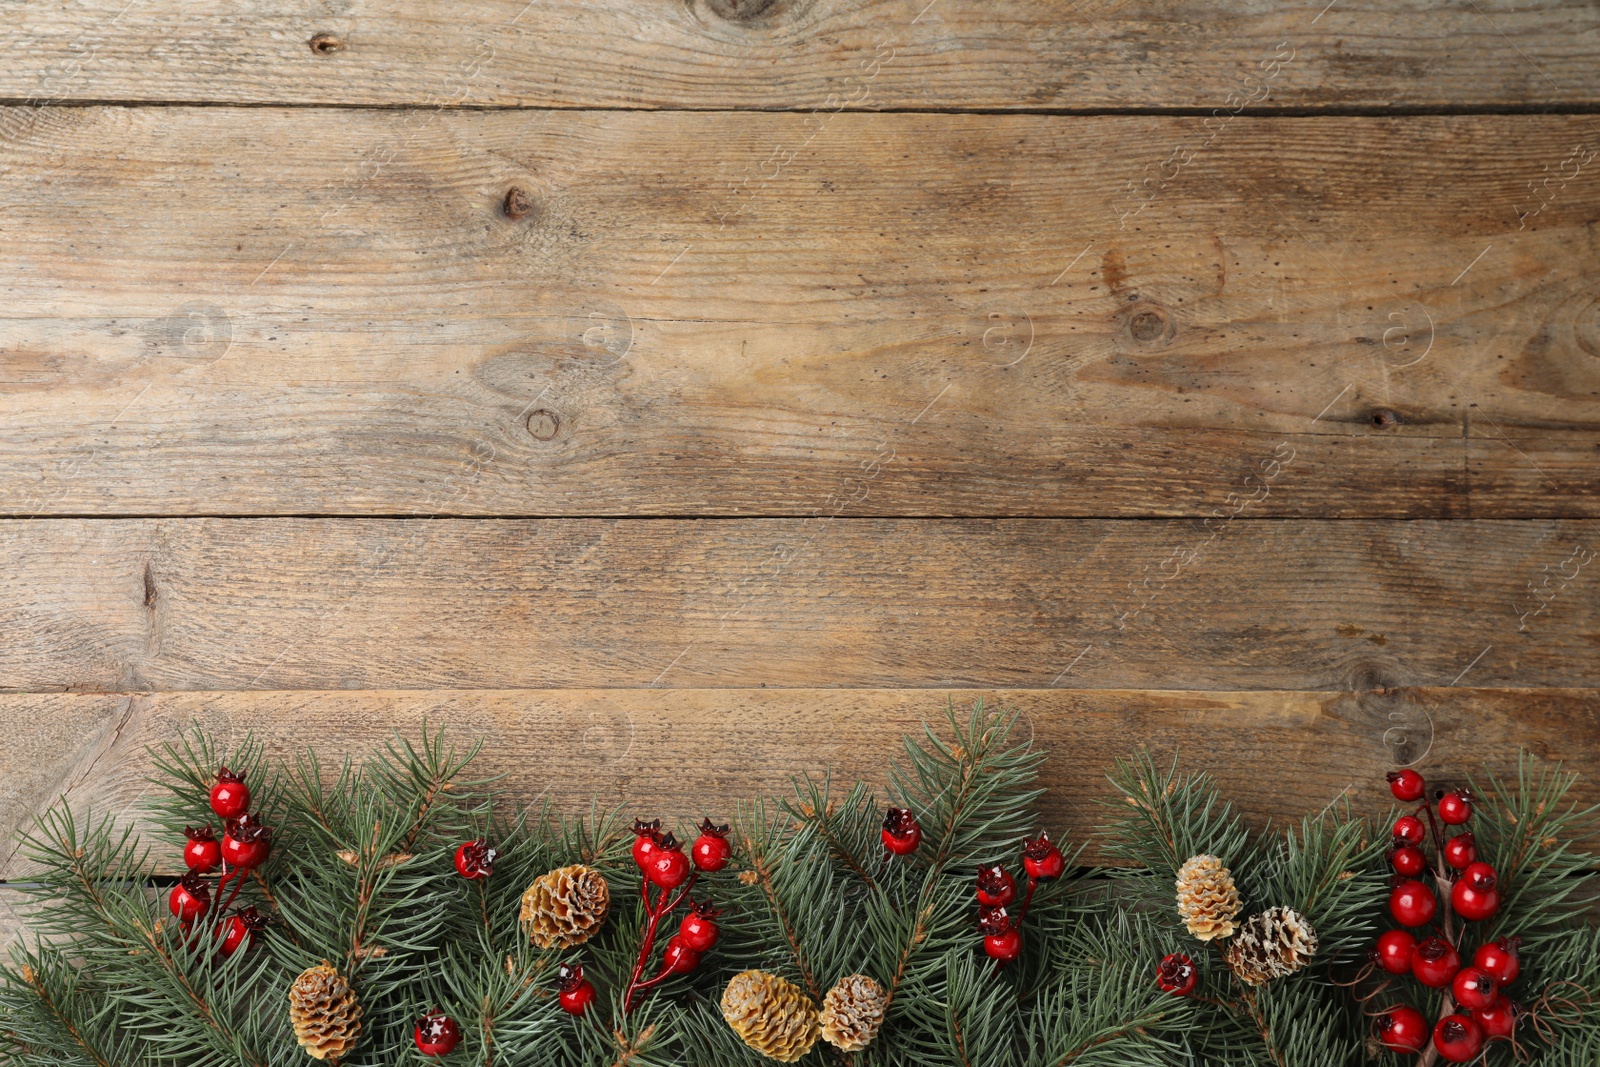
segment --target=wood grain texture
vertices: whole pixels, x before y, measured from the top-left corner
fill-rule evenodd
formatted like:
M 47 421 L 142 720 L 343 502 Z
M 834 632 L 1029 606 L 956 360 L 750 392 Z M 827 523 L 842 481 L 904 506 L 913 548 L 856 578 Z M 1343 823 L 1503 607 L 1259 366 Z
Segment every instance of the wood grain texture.
M 1596 241 L 1600 128 L 1590 117 L 1236 120 L 1208 134 L 1199 119 L 841 114 L 815 130 L 802 115 L 380 112 L 204 108 L 6 110 L 22 132 L 0 144 L 0 263 L 0 508 L 9 515 L 162 514 L 591 515 L 1567 516 L 1600 514 L 1600 245 Z M 505 216 L 509 189 L 527 194 L 523 218 Z
M 61 745 L 68 760 L 97 769 L 91 777 L 68 773 L 0 801 L 0 841 L 11 842 L 18 826 L 60 795 L 74 808 L 133 814 L 148 792 L 146 750 L 198 722 L 226 745 L 253 734 L 278 754 L 291 755 L 312 744 L 323 755 L 366 752 L 397 730 L 415 737 L 425 723 L 484 743 L 479 770 L 506 775 L 501 786 L 513 801 L 548 799 L 570 814 L 586 810 L 591 799 L 687 821 L 707 812 L 725 817 L 739 799 L 785 791 L 790 775 L 830 768 L 841 781 L 881 782 L 903 734 L 942 717 L 948 700 L 964 710 L 977 697 L 1014 706 L 1024 715 L 1020 730 L 1045 750 L 1043 823 L 1082 842 L 1105 816 L 1097 802 L 1110 794 L 1103 775 L 1113 761 L 1143 745 L 1164 759 L 1179 751 L 1188 768 L 1209 770 L 1253 821 L 1299 817 L 1345 793 L 1360 811 L 1382 813 L 1390 804 L 1382 773 L 1407 759 L 1436 781 L 1514 770 L 1519 748 L 1585 770 L 1600 759 L 1600 700 L 1594 690 L 1499 690 L 1428 688 L 1373 693 L 1120 691 L 582 690 L 527 692 L 186 693 L 118 697 L 76 694 L 0 697 L 0 728 L 10 737 L 52 734 L 39 713 L 83 724 L 82 733 Z M 1575 799 L 1600 802 L 1600 779 L 1587 775 Z M 26 869 L 8 850 L 0 873 L 25 877 Z
M 1600 19 L 1592 6 L 1549 0 L 1483 0 L 1463 6 L 1396 0 L 1381 5 L 1182 0 L 1014 0 L 1004 4 L 949 0 L 665 0 L 488 0 L 395 4 L 368 0 L 316 5 L 271 0 L 242 5 L 215 0 L 82 0 L 71 5 L 7 4 L 0 95 L 21 99 L 662 108 L 983 108 L 1232 107 L 1231 92 L 1273 106 L 1488 106 L 1595 103 L 1600 97 L 1591 60 L 1600 49 Z M 1265 88 L 1243 79 L 1280 52 L 1294 58 Z
M 1575 521 L 1238 521 L 1211 529 L 1190 520 L 388 520 L 16 520 L 0 524 L 0 690 L 140 691 L 240 689 L 1010 687 L 1364 690 L 1408 685 L 1599 686 L 1600 604 L 1592 527 Z

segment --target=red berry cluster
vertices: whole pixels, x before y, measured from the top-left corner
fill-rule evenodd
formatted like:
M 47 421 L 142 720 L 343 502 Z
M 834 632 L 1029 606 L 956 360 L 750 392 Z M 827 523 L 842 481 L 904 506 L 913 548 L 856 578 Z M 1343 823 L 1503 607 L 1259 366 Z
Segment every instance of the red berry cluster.
M 1370 954 L 1373 965 L 1394 976 L 1410 975 L 1425 988 L 1444 991 L 1443 1005 L 1433 1025 L 1417 1008 L 1403 1004 L 1392 1006 L 1379 1016 L 1379 1040 L 1388 1049 L 1404 1053 L 1422 1053 L 1430 1038 L 1438 1055 L 1449 1062 L 1468 1062 L 1479 1056 L 1486 1041 L 1511 1038 L 1521 1009 L 1502 992 L 1519 974 L 1517 937 L 1482 943 L 1477 947 L 1470 966 L 1463 966 L 1464 925 L 1457 929 L 1456 918 L 1475 923 L 1491 918 L 1499 908 L 1498 876 L 1492 866 L 1478 860 L 1474 836 L 1467 830 L 1445 838 L 1443 826 L 1464 826 L 1472 818 L 1474 799 L 1468 790 L 1439 791 L 1434 806 L 1425 801 L 1426 783 L 1416 770 L 1404 769 L 1387 775 L 1393 796 L 1406 803 L 1422 801 L 1415 813 L 1397 819 L 1389 858 L 1396 872 L 1389 900 L 1390 913 L 1401 926 L 1431 928 L 1420 940 L 1407 930 L 1391 929 L 1380 936 Z M 1441 917 L 1435 886 L 1450 902 Z M 1431 838 L 1435 860 L 1431 866 L 1424 846 Z
M 708 817 L 703 822 L 687 856 L 672 832 L 662 832 L 660 820 L 635 820 L 632 856 L 641 873 L 640 891 L 646 914 L 638 958 L 624 996 L 624 1013 L 631 1012 L 640 999 L 668 978 L 693 971 L 716 942 L 720 931 L 714 919 L 721 913 L 710 901 L 695 903 L 681 921 L 678 932 L 668 939 L 657 974 L 648 980 L 643 978 L 661 923 L 688 896 L 701 872 L 717 872 L 727 867 L 733 852 L 727 837 L 729 826 L 714 824 Z M 561 1006 L 571 1014 L 582 1014 L 594 997 L 593 987 L 583 978 L 581 968 L 571 968 L 561 978 Z M 651 886 L 660 891 L 652 900 Z
M 222 766 L 209 793 L 210 809 L 224 821 L 224 833 L 219 842 L 213 826 L 186 827 L 183 857 L 187 872 L 169 894 L 168 907 L 189 934 L 198 921 L 215 914 L 213 935 L 222 956 L 230 956 L 240 948 L 253 945 L 268 923 L 253 905 L 229 914 L 248 872 L 264 862 L 270 851 L 271 830 L 254 814 L 249 814 L 250 792 L 241 776 Z M 213 910 L 231 880 L 235 884 L 225 903 Z M 207 876 L 221 869 L 214 886 Z
M 1017 887 L 1013 875 L 999 864 L 978 868 L 976 894 L 979 907 L 978 927 L 982 934 L 984 951 L 1002 967 L 1020 954 L 1022 947 L 1021 927 L 1038 883 L 1059 878 L 1065 871 L 1065 860 L 1058 847 L 1049 840 L 1048 833 L 1041 833 L 1037 839 L 1026 840 L 1022 849 L 1022 864 L 1028 879 L 1027 889 L 1016 915 L 1012 916 L 1007 909 L 1016 899 Z

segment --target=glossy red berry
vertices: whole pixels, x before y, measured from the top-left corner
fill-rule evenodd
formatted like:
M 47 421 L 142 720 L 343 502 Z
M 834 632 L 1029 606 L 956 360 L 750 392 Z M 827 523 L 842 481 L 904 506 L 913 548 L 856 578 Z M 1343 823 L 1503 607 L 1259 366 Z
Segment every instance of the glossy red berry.
M 1416 939 L 1406 931 L 1395 929 L 1380 935 L 1372 952 L 1372 958 L 1385 972 L 1398 975 L 1410 973 L 1412 958 L 1416 945 Z
M 915 851 L 921 842 L 922 832 L 912 812 L 904 808 L 888 808 L 882 824 L 881 839 L 884 846 L 890 853 L 897 855 L 907 855 Z
M 1378 1033 L 1380 1042 L 1391 1051 L 1403 1053 L 1421 1052 L 1429 1038 L 1430 1028 L 1426 1019 L 1421 1012 L 1410 1006 L 1402 1005 L 1391 1008 L 1380 1017 Z
M 1511 937 L 1485 943 L 1478 948 L 1474 956 L 1474 965 L 1492 976 L 1499 985 L 1506 986 L 1514 982 L 1520 973 L 1519 947 L 1521 938 Z
M 1410 815 L 1397 818 L 1393 828 L 1393 834 L 1397 844 L 1420 846 L 1426 838 L 1426 828 L 1420 819 Z
M 678 936 L 685 945 L 697 952 L 702 953 L 710 950 L 717 941 L 720 931 L 715 919 L 721 912 L 707 901 L 696 905 L 681 921 Z
M 1477 852 L 1474 835 L 1470 832 L 1463 832 L 1448 839 L 1444 844 L 1443 855 L 1446 863 L 1455 870 L 1463 870 L 1477 860 Z
M 1473 1060 L 1482 1050 L 1484 1039 L 1483 1030 L 1472 1017 L 1460 1014 L 1452 1014 L 1441 1019 L 1435 1027 L 1433 1035 L 1434 1044 L 1442 1058 L 1453 1063 L 1464 1063 Z
M 727 839 L 728 825 L 713 824 L 710 818 L 705 818 L 700 827 L 701 833 L 692 845 L 691 854 L 694 865 L 702 871 L 715 872 L 723 870 L 728 864 L 732 855 L 732 848 Z
M 1425 792 L 1425 782 L 1422 775 L 1413 769 L 1405 768 L 1400 770 L 1389 772 L 1386 777 L 1395 798 L 1403 802 L 1413 802 L 1421 799 Z
M 249 906 L 228 918 L 219 931 L 220 943 L 218 947 L 222 955 L 229 956 L 242 947 L 248 950 L 267 925 L 267 917 L 260 914 L 255 906 Z
M 169 895 L 169 908 L 174 916 L 184 923 L 190 923 L 202 917 L 208 912 L 211 905 L 211 896 L 209 883 L 198 874 L 191 871 L 182 878 L 178 884 L 173 887 Z
M 212 872 L 221 864 L 221 848 L 212 826 L 206 825 L 198 828 L 186 827 L 184 833 L 187 840 L 183 854 L 185 865 L 191 871 L 202 874 Z
M 557 967 L 558 984 L 558 1003 L 562 1010 L 574 1016 L 581 1016 L 596 998 L 595 986 L 584 977 L 582 966 L 578 965 L 564 965 Z
M 1196 988 L 1199 976 L 1198 969 L 1190 957 L 1183 954 L 1170 954 L 1158 962 L 1156 979 L 1158 987 L 1168 993 L 1178 996 L 1186 996 Z
M 979 868 L 977 873 L 976 892 L 978 903 L 984 907 L 1003 907 L 1012 903 L 1016 895 L 1016 883 L 1012 875 L 1001 866 L 993 865 Z
M 222 860 L 231 867 L 250 869 L 262 864 L 269 854 L 271 830 L 260 823 L 259 816 L 247 814 L 229 822 L 221 844 Z
M 462 1036 L 459 1024 L 436 1008 L 426 1014 L 416 1022 L 414 1029 L 414 1040 L 417 1050 L 425 1056 L 436 1057 L 447 1055 L 459 1045 Z
M 1498 911 L 1500 899 L 1497 887 L 1497 876 L 1493 868 L 1487 863 L 1475 862 L 1464 870 L 1452 889 L 1450 901 L 1456 914 L 1469 921 L 1482 921 L 1490 918 Z
M 1025 841 L 1023 852 L 1024 867 L 1030 878 L 1039 881 L 1049 881 L 1060 877 L 1065 871 L 1065 860 L 1058 847 L 1050 841 L 1047 832 L 1041 832 L 1040 837 Z
M 1401 875 L 1410 878 L 1415 878 L 1426 870 L 1426 857 L 1420 848 L 1408 845 L 1404 845 L 1394 849 L 1390 853 L 1390 861 L 1395 871 Z
M 1407 879 L 1392 888 L 1389 903 L 1390 911 L 1396 921 L 1402 925 L 1414 927 L 1427 925 L 1433 920 L 1437 909 L 1437 900 L 1432 889 L 1420 881 Z
M 1489 1007 L 1498 997 L 1498 985 L 1493 977 L 1481 969 L 1470 965 L 1458 972 L 1452 983 L 1452 993 L 1457 1003 L 1465 1009 L 1472 1010 Z
M 1450 825 L 1464 825 L 1472 815 L 1472 802 L 1470 793 L 1464 790 L 1446 793 L 1438 800 L 1438 813 L 1443 822 Z
M 693 970 L 700 963 L 701 953 L 686 944 L 681 935 L 675 935 L 669 939 L 663 955 L 663 968 L 667 973 L 682 974 Z
M 1430 937 L 1418 943 L 1413 955 L 1411 969 L 1418 981 L 1429 988 L 1442 988 L 1452 981 L 1461 968 L 1461 960 L 1457 951 L 1449 942 L 1437 937 Z
M 669 832 L 658 841 L 655 850 L 651 853 L 645 873 L 651 882 L 665 889 L 674 889 L 681 885 L 690 874 L 690 862 L 679 846 L 674 836 Z
M 1501 995 L 1495 1002 L 1487 1007 L 1474 1009 L 1471 1014 L 1483 1031 L 1486 1040 L 1509 1040 L 1514 1034 L 1520 1010 L 1509 998 Z
M 210 804 L 214 813 L 226 821 L 240 817 L 248 810 L 251 797 L 250 791 L 240 776 L 223 766 L 216 775 L 217 780 L 210 788 Z
M 661 835 L 659 819 L 647 821 L 636 819 L 633 828 L 636 838 L 631 850 L 635 864 L 643 871 L 647 869 Z
M 491 876 L 498 851 L 482 839 L 464 842 L 455 852 L 454 865 L 459 875 L 468 880 L 480 880 Z
M 1015 959 L 1020 953 L 1022 946 L 1022 939 L 1020 931 L 1014 928 L 1008 928 L 998 933 L 986 935 L 984 939 L 984 951 L 988 956 L 1004 963 Z

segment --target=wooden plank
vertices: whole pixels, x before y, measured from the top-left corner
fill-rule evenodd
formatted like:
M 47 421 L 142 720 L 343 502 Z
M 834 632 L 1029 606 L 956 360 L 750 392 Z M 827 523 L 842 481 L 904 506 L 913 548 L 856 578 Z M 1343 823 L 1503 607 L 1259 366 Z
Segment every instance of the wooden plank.
M 72 806 L 133 814 L 148 789 L 145 749 L 198 722 L 227 744 L 253 734 L 276 753 L 293 754 L 309 744 L 328 757 L 367 751 L 397 730 L 415 737 L 425 723 L 484 743 L 481 770 L 507 774 L 502 786 L 515 801 L 549 799 L 564 811 L 583 812 L 593 797 L 671 819 L 728 814 L 737 799 L 785 790 L 789 775 L 831 767 L 840 780 L 880 782 L 905 733 L 942 716 L 948 700 L 965 709 L 976 698 L 1013 705 L 1025 716 L 1020 730 L 1049 753 L 1041 781 L 1051 790 L 1042 807 L 1044 824 L 1082 841 L 1105 815 L 1096 802 L 1109 794 L 1102 776 L 1112 761 L 1144 745 L 1165 759 L 1180 750 L 1187 767 L 1211 771 L 1252 820 L 1295 818 L 1348 794 L 1358 811 L 1381 813 L 1391 803 L 1381 775 L 1399 760 L 1412 761 L 1433 780 L 1514 769 L 1520 748 L 1588 773 L 1600 756 L 1600 700 L 1594 690 L 1504 690 L 1429 688 L 1378 693 L 1133 691 L 581 690 L 531 692 L 285 692 L 152 694 L 127 699 L 81 694 L 0 697 L 0 725 L 9 737 L 65 737 L 46 721 L 50 715 L 97 722 L 64 747 L 81 771 L 0 802 L 0 841 L 10 842 L 20 821 L 61 793 Z M 1600 778 L 1587 774 L 1576 797 L 1587 804 L 1600 800 Z M 27 871 L 7 852 L 10 877 Z
M 246 11 L 218 0 L 82 0 L 69 5 L 22 5 L 8 14 L 0 95 L 15 98 L 447 106 L 462 105 L 654 108 L 975 108 L 1236 107 L 1241 100 L 1270 107 L 1514 106 L 1593 103 L 1600 99 L 1590 60 L 1600 51 L 1600 18 L 1591 7 L 1552 0 L 1486 0 L 1462 6 L 1403 0 L 1374 5 L 1318 3 L 1286 7 L 1250 0 L 1123 0 L 1077 4 L 1059 0 L 1016 0 L 1003 4 L 921 0 L 709 0 L 641 5 L 621 0 L 464 0 L 448 5 L 388 5 L 359 0 L 317 10 L 279 0 L 252 3 Z
M 0 145 L 0 263 L 0 507 L 5 514 L 830 515 L 1567 516 L 1600 514 L 1600 334 L 1595 327 L 1600 250 L 1584 228 L 1600 211 L 1600 183 L 1582 177 L 1533 200 L 1527 184 L 1599 137 L 1591 117 L 1234 120 L 1206 150 L 1197 118 L 841 115 L 809 143 L 802 116 L 765 114 L 475 113 L 96 108 L 23 110 L 27 135 Z M 769 182 L 739 176 L 778 147 L 794 156 Z M 510 188 L 527 192 L 527 214 L 514 221 L 502 209 Z
M 14 520 L 0 524 L 0 690 L 141 692 L 150 690 L 472 688 L 1016 687 L 1360 690 L 1407 685 L 1596 686 L 1600 614 L 1592 528 L 1574 521 L 1240 521 L 1210 529 L 1189 520 L 399 520 Z

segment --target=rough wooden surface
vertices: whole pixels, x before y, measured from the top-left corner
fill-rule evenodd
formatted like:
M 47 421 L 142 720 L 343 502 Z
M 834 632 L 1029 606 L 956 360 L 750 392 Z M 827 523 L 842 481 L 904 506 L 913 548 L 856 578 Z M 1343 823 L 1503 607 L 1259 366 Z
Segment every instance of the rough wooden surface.
M 1106 816 L 1096 803 L 1110 795 L 1102 773 L 1136 744 L 1215 774 L 1251 819 L 1299 817 L 1347 795 L 1359 810 L 1380 814 L 1391 804 L 1382 776 L 1397 761 L 1410 761 L 1438 781 L 1515 770 L 1518 749 L 1583 770 L 1600 761 L 1600 696 L 1595 691 L 1426 688 L 1377 693 L 1132 691 L 589 690 L 440 692 L 199 693 L 120 696 L 72 694 L 0 696 L 0 731 L 31 737 L 30 747 L 5 753 L 8 783 L 0 797 L 0 840 L 7 840 L 38 811 L 62 797 L 76 809 L 132 814 L 146 793 L 147 745 L 157 745 L 197 722 L 227 745 L 251 733 L 279 754 L 291 755 L 307 744 L 330 756 L 367 751 L 397 730 L 417 737 L 424 723 L 485 742 L 479 770 L 503 775 L 507 797 L 523 802 L 546 798 L 570 813 L 586 811 L 592 798 L 672 820 L 728 815 L 737 800 L 784 791 L 790 775 L 832 768 L 840 780 L 882 783 L 887 762 L 900 751 L 900 736 L 944 715 L 947 700 L 964 709 L 977 697 L 1014 706 L 1024 715 L 1020 728 L 1049 754 L 1041 782 L 1052 789 L 1042 808 L 1043 823 L 1080 841 Z M 1600 778 L 1589 775 L 1575 799 L 1600 802 Z M 25 877 L 25 866 L 7 851 L 0 871 Z
M 1232 120 L 1209 139 L 1200 118 L 840 115 L 816 132 L 797 114 L 447 113 L 201 108 L 7 110 L 21 132 L 1 142 L 0 321 L 0 511 L 6 514 L 925 515 L 1571 516 L 1600 514 L 1600 249 L 1589 230 L 1600 213 L 1600 181 L 1568 181 L 1536 216 L 1528 183 L 1600 139 L 1591 116 Z M 518 220 L 504 212 L 510 189 L 527 194 Z
M 216 0 L 85 0 L 72 4 L 7 4 L 0 96 L 77 100 L 300 102 L 368 105 L 740 108 L 976 108 L 1233 107 L 1237 97 L 1271 106 L 1334 107 L 1573 105 L 1600 101 L 1591 61 L 1600 50 L 1600 18 L 1592 6 L 1549 0 L 1480 0 L 1464 5 L 1395 0 L 1380 5 L 1328 2 L 1284 6 L 1260 0 L 1087 0 L 1012 0 L 1006 3 L 928 0 L 474 0 L 404 5 L 357 1 L 315 5 L 272 0 L 244 5 Z M 1274 79 L 1247 82 L 1271 56 L 1294 57 Z
M 1594 595 L 1594 531 L 1579 521 L 1253 522 L 1070 520 L 186 520 L 16 520 L 0 524 L 0 690 L 76 691 L 642 687 L 1013 687 L 1363 690 L 1401 685 L 1467 684 L 1537 686 L 1599 686 L 1600 601 Z

